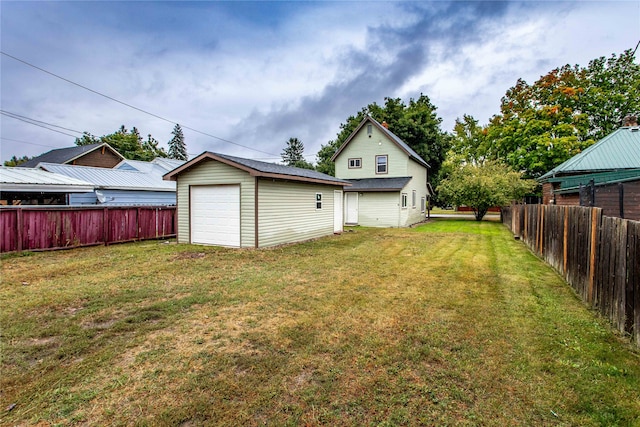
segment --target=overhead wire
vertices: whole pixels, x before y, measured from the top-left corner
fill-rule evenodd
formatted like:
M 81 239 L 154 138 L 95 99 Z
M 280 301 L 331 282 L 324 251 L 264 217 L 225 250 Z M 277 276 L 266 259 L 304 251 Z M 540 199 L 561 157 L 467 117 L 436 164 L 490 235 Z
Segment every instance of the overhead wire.
M 44 125 L 19 117 L 13 116 L 4 112 L 0 112 L 0 114 L 4 115 L 11 118 L 30 124 L 44 128 L 49 130 L 55 132 L 69 136 L 76 138 L 76 136 L 56 129 L 53 129 Z
M 0 50 L 0 54 L 4 55 L 19 62 L 57 78 L 95 94 L 135 110 L 172 124 L 180 124 L 177 122 L 166 118 L 143 109 L 132 105 L 100 92 L 61 76 L 21 59 Z M 231 144 L 254 151 L 273 156 L 277 156 L 271 153 L 251 147 L 204 132 L 194 128 L 182 124 L 180 125 L 183 129 L 187 129 L 200 134 L 206 136 Z

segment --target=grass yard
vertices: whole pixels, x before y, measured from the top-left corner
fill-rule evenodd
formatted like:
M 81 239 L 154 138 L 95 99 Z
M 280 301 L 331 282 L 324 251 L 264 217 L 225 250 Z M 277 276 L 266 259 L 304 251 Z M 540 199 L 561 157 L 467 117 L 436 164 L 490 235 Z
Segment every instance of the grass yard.
M 498 222 L 446 220 L 432 222 L 413 229 L 354 229 L 339 236 L 268 250 L 241 250 L 147 242 L 3 258 L 0 292 L 1 355 L 0 425 L 209 425 L 232 426 L 283 425 L 375 425 L 618 426 L 640 425 L 640 356 L 610 331 L 605 322 L 586 309 L 559 276 L 533 255 Z

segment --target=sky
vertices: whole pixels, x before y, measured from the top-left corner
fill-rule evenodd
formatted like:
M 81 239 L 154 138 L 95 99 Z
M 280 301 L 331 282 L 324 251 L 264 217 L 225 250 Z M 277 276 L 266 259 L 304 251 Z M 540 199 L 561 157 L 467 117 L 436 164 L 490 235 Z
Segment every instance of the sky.
M 590 60 L 633 49 L 640 40 L 640 1 L 571 1 L 567 2 L 431 1 L 410 2 L 360 1 L 119 1 L 5 1 L 0 1 L 0 104 L 0 155 L 2 162 L 14 156 L 35 156 L 53 149 L 72 146 L 83 130 L 97 136 L 113 133 L 123 125 L 129 129 L 135 126 L 145 138 L 149 133 L 166 149 L 176 122 L 182 125 L 190 159 L 205 151 L 209 151 L 278 163 L 287 139 L 294 137 L 304 142 L 306 159 L 314 163 L 320 146 L 335 138 L 343 122 L 373 101 L 382 105 L 386 96 L 406 101 L 425 93 L 436 107 L 443 131 L 451 131 L 457 119 L 468 113 L 484 124 L 499 110 L 501 96 L 521 78 L 531 83 L 554 68 L 567 64 L 587 65 Z

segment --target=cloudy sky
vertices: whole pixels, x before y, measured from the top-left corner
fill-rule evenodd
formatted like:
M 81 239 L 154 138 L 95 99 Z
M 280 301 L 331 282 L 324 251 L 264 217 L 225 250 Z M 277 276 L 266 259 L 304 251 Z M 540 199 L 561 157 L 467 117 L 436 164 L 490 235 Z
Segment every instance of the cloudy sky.
M 175 121 L 184 126 L 189 155 L 211 151 L 277 162 L 286 141 L 292 136 L 303 140 L 308 161 L 313 161 L 320 146 L 335 137 L 342 122 L 371 102 L 383 103 L 385 97 L 416 98 L 422 93 L 429 96 L 442 120 L 442 130 L 450 131 L 456 118 L 469 113 L 484 123 L 498 111 L 500 99 L 519 77 L 531 82 L 554 68 L 568 63 L 586 65 L 589 60 L 634 48 L 640 39 L 640 1 L 536 2 L 459 1 L 407 2 L 361 1 L 257 1 L 211 2 L 126 1 L 118 2 L 70 1 L 32 2 L 3 0 L 0 4 L 1 48 L 1 160 L 16 156 L 34 156 L 55 148 L 72 146 L 77 132 L 87 131 L 98 136 L 114 132 L 122 125 L 138 128 L 143 135 L 152 134 L 166 149 Z

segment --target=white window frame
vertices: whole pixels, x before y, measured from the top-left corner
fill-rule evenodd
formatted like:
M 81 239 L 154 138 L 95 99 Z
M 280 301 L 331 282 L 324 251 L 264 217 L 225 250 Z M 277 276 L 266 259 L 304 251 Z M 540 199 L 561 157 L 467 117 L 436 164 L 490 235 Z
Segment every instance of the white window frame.
M 362 168 L 362 159 L 360 158 L 349 158 L 348 161 L 348 167 L 349 169 L 353 169 Z
M 375 162 L 376 174 L 388 174 L 388 155 L 376 155 L 375 158 Z M 383 164 L 378 162 L 379 159 L 384 159 L 385 160 Z M 380 172 L 380 166 L 384 166 L 384 171 Z
M 316 204 L 316 210 L 322 210 L 322 193 L 316 193 L 316 200 L 315 198 Z
M 417 205 L 417 195 L 416 190 L 412 190 L 412 208 L 415 209 Z
M 425 197 L 421 197 L 421 211 L 423 214 L 426 210 L 426 199 Z
M 407 193 L 401 193 L 401 208 L 403 209 L 407 209 L 408 200 L 408 196 Z

